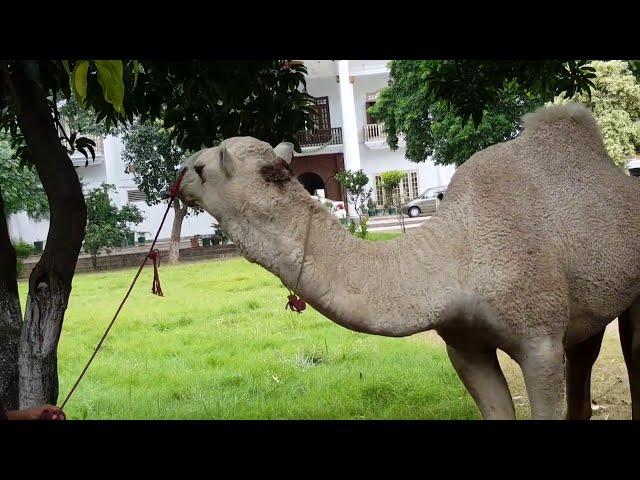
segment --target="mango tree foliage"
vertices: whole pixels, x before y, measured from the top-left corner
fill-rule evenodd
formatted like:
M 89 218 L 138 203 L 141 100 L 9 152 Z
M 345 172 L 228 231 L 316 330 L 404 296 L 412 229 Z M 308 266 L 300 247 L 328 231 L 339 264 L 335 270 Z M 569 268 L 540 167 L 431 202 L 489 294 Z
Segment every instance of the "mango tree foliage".
M 58 398 L 57 349 L 76 264 L 84 238 L 87 219 L 87 209 L 78 176 L 68 154 L 75 150 L 82 152 L 89 162 L 96 145 L 79 131 L 63 131 L 59 105 L 62 100 L 76 99 L 80 108 L 89 113 L 97 124 L 103 123 L 108 133 L 111 128 L 130 124 L 138 117 L 141 121 L 162 119 L 166 128 L 174 127 L 172 133 L 178 145 L 185 150 L 195 150 L 215 143 L 228 136 L 252 134 L 273 144 L 285 140 L 292 141 L 300 151 L 294 134 L 315 120 L 309 96 L 303 93 L 305 67 L 280 60 L 248 61 L 189 61 L 83 60 L 0 60 L 0 130 L 8 133 L 16 156 L 22 165 L 33 165 L 45 190 L 50 208 L 50 227 L 43 254 L 31 273 L 23 322 L 16 277 L 16 255 L 9 238 L 6 222 L 0 222 L 0 301 L 5 307 L 0 313 L 0 397 L 7 408 L 26 407 L 44 403 L 56 403 Z M 0 191 L 0 219 L 5 217 L 5 204 Z M 21 381 L 18 385 L 18 363 Z
M 83 107 L 112 111 L 112 115 L 123 117 L 123 109 L 117 92 L 130 74 L 130 62 L 118 60 L 72 62 L 53 60 L 2 60 L 0 64 L 0 131 L 10 139 L 12 159 L 3 162 L 3 167 L 14 170 L 27 167 L 36 172 L 47 198 L 50 225 L 44 251 L 30 274 L 24 317 L 17 287 L 16 252 L 11 242 L 5 217 L 10 205 L 6 203 L 0 190 L 0 302 L 3 306 L 0 316 L 0 397 L 7 408 L 26 407 L 44 403 L 56 403 L 58 395 L 57 347 L 79 253 L 82 246 L 87 218 L 86 206 L 77 173 L 69 155 L 76 150 L 84 154 L 87 160 L 95 155 L 93 140 L 65 130 L 58 107 L 60 100 L 78 95 Z
M 454 113 L 466 122 L 471 117 L 475 126 L 479 125 L 485 110 L 496 103 L 504 88 L 513 83 L 517 84 L 522 93 L 548 101 L 561 94 L 568 98 L 578 93 L 588 94 L 593 85 L 595 74 L 592 67 L 588 66 L 586 60 L 563 60 L 528 61 L 516 60 L 429 60 L 417 61 L 420 65 L 418 76 L 424 88 L 427 102 L 432 103 L 440 101 L 452 108 Z M 398 66 L 411 61 L 396 61 Z M 392 65 L 392 76 L 395 80 L 396 74 Z
M 597 72 L 590 98 L 580 93 L 571 100 L 585 104 L 593 112 L 602 131 L 604 138 L 604 142 L 609 154 L 617 165 L 626 170 L 626 162 L 640 151 L 640 84 L 627 61 L 594 61 L 587 64 Z M 566 103 L 567 99 L 555 98 L 554 103 Z
M 431 159 L 437 164 L 446 165 L 450 164 L 461 165 L 476 152 L 493 144 L 514 138 L 520 131 L 520 119 L 523 114 L 534 109 L 543 104 L 541 97 L 525 91 L 515 82 L 509 82 L 498 92 L 494 102 L 485 106 L 481 120 L 477 126 L 459 116 L 451 105 L 442 100 L 432 101 L 428 86 L 423 79 L 429 74 L 433 62 L 425 61 L 403 61 L 392 61 L 391 71 L 394 81 L 392 86 L 383 90 L 377 103 L 369 110 L 374 117 L 385 124 L 388 143 L 393 150 L 397 149 L 399 136 L 404 134 L 406 142 L 405 158 L 416 163 Z

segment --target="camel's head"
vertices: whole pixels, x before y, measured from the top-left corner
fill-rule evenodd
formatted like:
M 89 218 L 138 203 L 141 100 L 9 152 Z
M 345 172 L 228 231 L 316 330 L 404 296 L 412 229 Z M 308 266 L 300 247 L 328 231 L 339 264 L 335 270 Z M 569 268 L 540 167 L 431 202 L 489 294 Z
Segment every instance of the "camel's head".
M 281 184 L 293 178 L 289 164 L 293 155 L 293 143 L 283 142 L 273 148 L 269 144 L 251 137 L 233 137 L 222 142 L 219 146 L 205 149 L 186 159 L 180 171 L 183 175 L 178 195 L 183 202 L 192 207 L 200 207 L 219 220 L 224 216 L 239 214 L 244 204 L 260 198 L 265 189 L 265 183 Z

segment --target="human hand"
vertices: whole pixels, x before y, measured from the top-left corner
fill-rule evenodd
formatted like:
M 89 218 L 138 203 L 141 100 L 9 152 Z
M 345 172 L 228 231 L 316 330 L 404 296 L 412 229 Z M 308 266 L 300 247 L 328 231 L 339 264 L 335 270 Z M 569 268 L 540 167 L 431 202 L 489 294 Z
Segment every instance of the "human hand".
M 67 418 L 61 408 L 49 404 L 45 404 L 39 406 L 23 410 L 13 411 L 11 417 L 16 420 L 64 420 Z

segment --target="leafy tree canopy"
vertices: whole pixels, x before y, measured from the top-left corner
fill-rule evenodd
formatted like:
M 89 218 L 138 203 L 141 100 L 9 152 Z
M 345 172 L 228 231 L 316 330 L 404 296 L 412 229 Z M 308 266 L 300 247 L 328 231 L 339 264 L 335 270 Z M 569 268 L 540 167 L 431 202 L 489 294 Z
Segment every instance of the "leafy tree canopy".
M 471 117 L 475 126 L 479 125 L 485 110 L 490 106 L 495 104 L 505 88 L 510 88 L 514 82 L 522 92 L 549 101 L 562 93 L 569 98 L 578 93 L 588 93 L 593 86 L 594 69 L 587 65 L 587 60 L 560 60 L 526 61 L 496 60 L 491 61 L 477 60 L 426 60 L 417 62 L 420 66 L 416 73 L 423 84 L 425 98 L 429 104 L 441 101 L 451 109 L 466 122 Z M 392 61 L 391 74 L 394 80 L 404 75 L 407 68 L 412 69 L 411 65 L 414 61 Z
M 85 235 L 84 250 L 91 255 L 95 268 L 97 255 L 104 249 L 108 253 L 114 248 L 120 247 L 127 234 L 132 232 L 128 224 L 139 224 L 145 219 L 136 205 L 125 205 L 119 208 L 111 202 L 108 191 L 116 191 L 115 186 L 103 183 L 100 187 L 91 189 L 86 196 L 87 212 L 87 225 Z
M 18 160 L 14 158 L 15 153 L 10 145 L 10 141 L 0 134 L 0 187 L 4 200 L 5 215 L 7 216 L 24 211 L 37 221 L 47 217 L 49 209 L 47 198 L 41 183 L 36 172 L 29 168 L 19 166 Z
M 513 138 L 520 132 L 520 119 L 523 114 L 542 105 L 543 100 L 541 96 L 525 91 L 514 81 L 510 81 L 499 90 L 494 102 L 486 106 L 479 124 L 475 125 L 467 121 L 457 113 L 453 106 L 443 100 L 434 101 L 424 80 L 430 73 L 433 61 L 393 61 L 390 68 L 395 82 L 392 86 L 383 90 L 377 103 L 370 109 L 374 117 L 383 122 L 388 136 L 387 140 L 392 149 L 398 149 L 399 136 L 404 135 L 406 140 L 406 158 L 414 162 L 421 162 L 431 158 L 437 164 L 462 164 L 476 152 L 493 144 Z
M 591 95 L 578 94 L 571 101 L 581 102 L 593 112 L 603 133 L 604 142 L 609 154 L 615 163 L 624 169 L 629 158 L 637 154 L 640 150 L 640 83 L 634 74 L 632 65 L 624 61 L 595 61 L 588 64 L 597 73 Z M 557 96 L 554 103 L 565 103 L 567 100 Z

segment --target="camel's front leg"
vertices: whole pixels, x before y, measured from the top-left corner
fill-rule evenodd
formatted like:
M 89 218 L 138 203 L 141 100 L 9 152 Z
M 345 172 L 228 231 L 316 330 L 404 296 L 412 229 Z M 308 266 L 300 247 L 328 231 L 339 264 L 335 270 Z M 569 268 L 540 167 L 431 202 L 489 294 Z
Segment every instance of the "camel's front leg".
M 552 420 L 563 419 L 564 395 L 565 378 L 564 373 L 564 350 L 561 338 L 544 337 L 531 339 L 524 347 L 522 352 L 518 356 L 517 360 L 522 370 L 531 408 L 531 415 L 533 420 Z
M 495 350 L 489 351 L 463 351 L 447 345 L 447 352 L 454 368 L 478 407 L 483 418 L 487 420 L 515 420 L 515 411 L 508 385 L 499 364 Z

